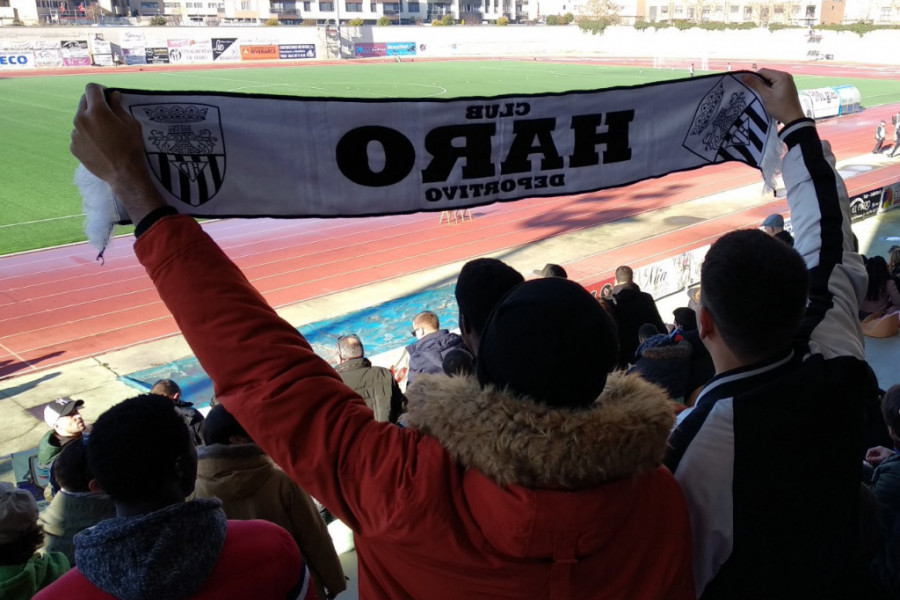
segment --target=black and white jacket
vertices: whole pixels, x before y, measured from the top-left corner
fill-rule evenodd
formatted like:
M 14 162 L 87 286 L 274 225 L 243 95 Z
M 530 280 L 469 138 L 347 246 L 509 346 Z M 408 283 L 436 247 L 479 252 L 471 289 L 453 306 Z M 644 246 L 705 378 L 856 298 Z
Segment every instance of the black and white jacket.
M 804 119 L 788 125 L 780 134 L 789 149 L 782 165 L 795 237 L 795 249 L 804 258 L 810 273 L 810 298 L 793 350 L 773 360 L 717 374 L 699 395 L 694 408 L 685 412 L 672 433 L 665 462 L 683 487 L 691 514 L 694 550 L 694 571 L 697 594 L 703 598 L 857 598 L 859 567 L 856 545 L 863 397 L 870 389 L 861 331 L 857 316 L 859 300 L 865 294 L 867 277 L 861 258 L 853 249 L 847 192 L 827 143 L 821 143 L 812 120 Z

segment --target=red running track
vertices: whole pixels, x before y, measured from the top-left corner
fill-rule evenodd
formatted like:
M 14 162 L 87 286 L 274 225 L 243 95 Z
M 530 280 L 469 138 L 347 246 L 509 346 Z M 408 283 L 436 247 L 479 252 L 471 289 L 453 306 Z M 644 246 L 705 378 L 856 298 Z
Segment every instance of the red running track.
M 738 187 L 760 183 L 758 173 L 742 165 L 725 164 L 640 183 L 624 188 L 574 196 L 504 203 L 473 209 L 475 220 L 451 226 L 439 225 L 437 213 L 359 219 L 231 220 L 208 223 L 205 227 L 271 303 L 277 307 L 503 250 L 646 213 Z M 92 248 L 79 244 L 0 258 L 0 379 L 58 365 L 175 334 L 178 329 L 134 256 L 130 236 L 115 240 L 106 252 L 106 265 L 95 262 Z M 772 203 L 707 220 L 657 237 L 648 231 L 645 240 L 577 261 L 570 272 L 586 285 L 602 280 L 617 264 L 641 264 L 706 243 L 735 228 L 757 226 L 768 213 L 787 210 L 784 199 L 773 199 Z M 839 159 L 871 152 L 874 124 L 899 107 L 886 108 L 820 123 L 821 136 L 830 140 Z M 900 163 L 847 180 L 852 193 L 900 180 Z M 378 304 L 384 298 L 369 298 L 365 304 Z

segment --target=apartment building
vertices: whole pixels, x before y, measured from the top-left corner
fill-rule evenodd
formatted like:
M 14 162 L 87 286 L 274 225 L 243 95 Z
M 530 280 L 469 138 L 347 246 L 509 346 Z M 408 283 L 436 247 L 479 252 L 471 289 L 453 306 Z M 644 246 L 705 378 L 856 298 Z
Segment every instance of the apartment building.
M 846 24 L 862 22 L 884 25 L 900 23 L 900 5 L 894 0 L 749 0 L 730 2 L 726 0 L 646 0 L 646 22 L 668 22 L 679 21 L 702 22 L 751 23 L 762 26 L 777 24 L 811 27 L 822 24 Z
M 126 18 L 162 16 L 175 25 L 260 25 L 274 19 L 286 25 L 309 23 L 324 25 L 360 19 L 366 24 L 373 24 L 385 16 L 399 25 L 429 23 L 446 15 L 470 23 L 492 22 L 506 16 L 511 23 L 540 22 L 550 16 L 571 13 L 577 17 L 589 11 L 591 0 L 0 0 L 0 25 L 85 24 L 122 20 Z M 863 22 L 878 24 L 900 24 L 900 1 L 887 0 L 620 0 L 618 13 L 623 24 L 645 21 L 658 23 L 680 21 L 703 22 L 751 23 L 763 26 L 777 23 L 803 26 Z
M 0 26 L 19 24 L 28 26 L 66 24 L 91 24 L 105 20 L 123 19 L 129 15 L 129 0 L 0 0 Z
M 500 16 L 512 16 L 521 4 L 521 0 L 225 0 L 221 17 L 224 24 L 253 24 L 275 19 L 287 25 L 313 21 L 319 24 L 342 23 L 361 18 L 366 24 L 373 24 L 383 17 L 387 17 L 397 24 L 407 24 L 428 23 L 449 14 L 456 20 L 478 21 L 495 20 Z

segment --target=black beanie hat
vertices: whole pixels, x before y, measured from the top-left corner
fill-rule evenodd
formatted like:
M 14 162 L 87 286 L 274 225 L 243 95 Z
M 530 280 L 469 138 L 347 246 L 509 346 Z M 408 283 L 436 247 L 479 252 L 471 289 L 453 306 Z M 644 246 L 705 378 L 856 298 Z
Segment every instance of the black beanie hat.
M 517 395 L 526 396 L 549 406 L 564 408 L 580 408 L 590 406 L 605 387 L 607 376 L 616 364 L 618 352 L 618 336 L 616 327 L 610 316 L 584 288 L 573 281 L 559 278 L 545 278 L 528 281 L 511 290 L 495 308 L 489 317 L 482 335 L 477 362 L 477 378 L 482 385 L 492 384 L 501 388 L 507 387 Z
M 516 270 L 495 258 L 479 258 L 468 262 L 462 267 L 456 283 L 455 295 L 460 314 L 464 316 L 469 326 L 477 332 L 482 332 L 490 312 L 509 291 L 524 281 L 524 277 Z

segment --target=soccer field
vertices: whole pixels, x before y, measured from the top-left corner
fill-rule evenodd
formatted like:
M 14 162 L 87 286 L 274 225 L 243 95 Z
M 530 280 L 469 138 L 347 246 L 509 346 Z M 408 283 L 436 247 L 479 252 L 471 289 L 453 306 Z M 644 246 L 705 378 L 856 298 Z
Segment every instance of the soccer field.
M 92 81 L 112 87 L 154 90 L 209 91 L 319 97 L 384 98 L 452 98 L 567 91 L 629 86 L 686 76 L 683 70 L 658 70 L 584 64 L 519 61 L 476 61 L 468 62 L 416 62 L 210 70 L 206 71 L 179 71 L 109 72 L 51 77 L 0 78 L 0 98 L 5 109 L 0 115 L 4 141 L 0 150 L 0 255 L 84 240 L 80 196 L 71 180 L 77 164 L 68 151 L 71 121 L 85 84 Z M 845 84 L 858 86 L 866 108 L 900 101 L 900 81 L 802 76 L 796 78 L 800 89 Z

